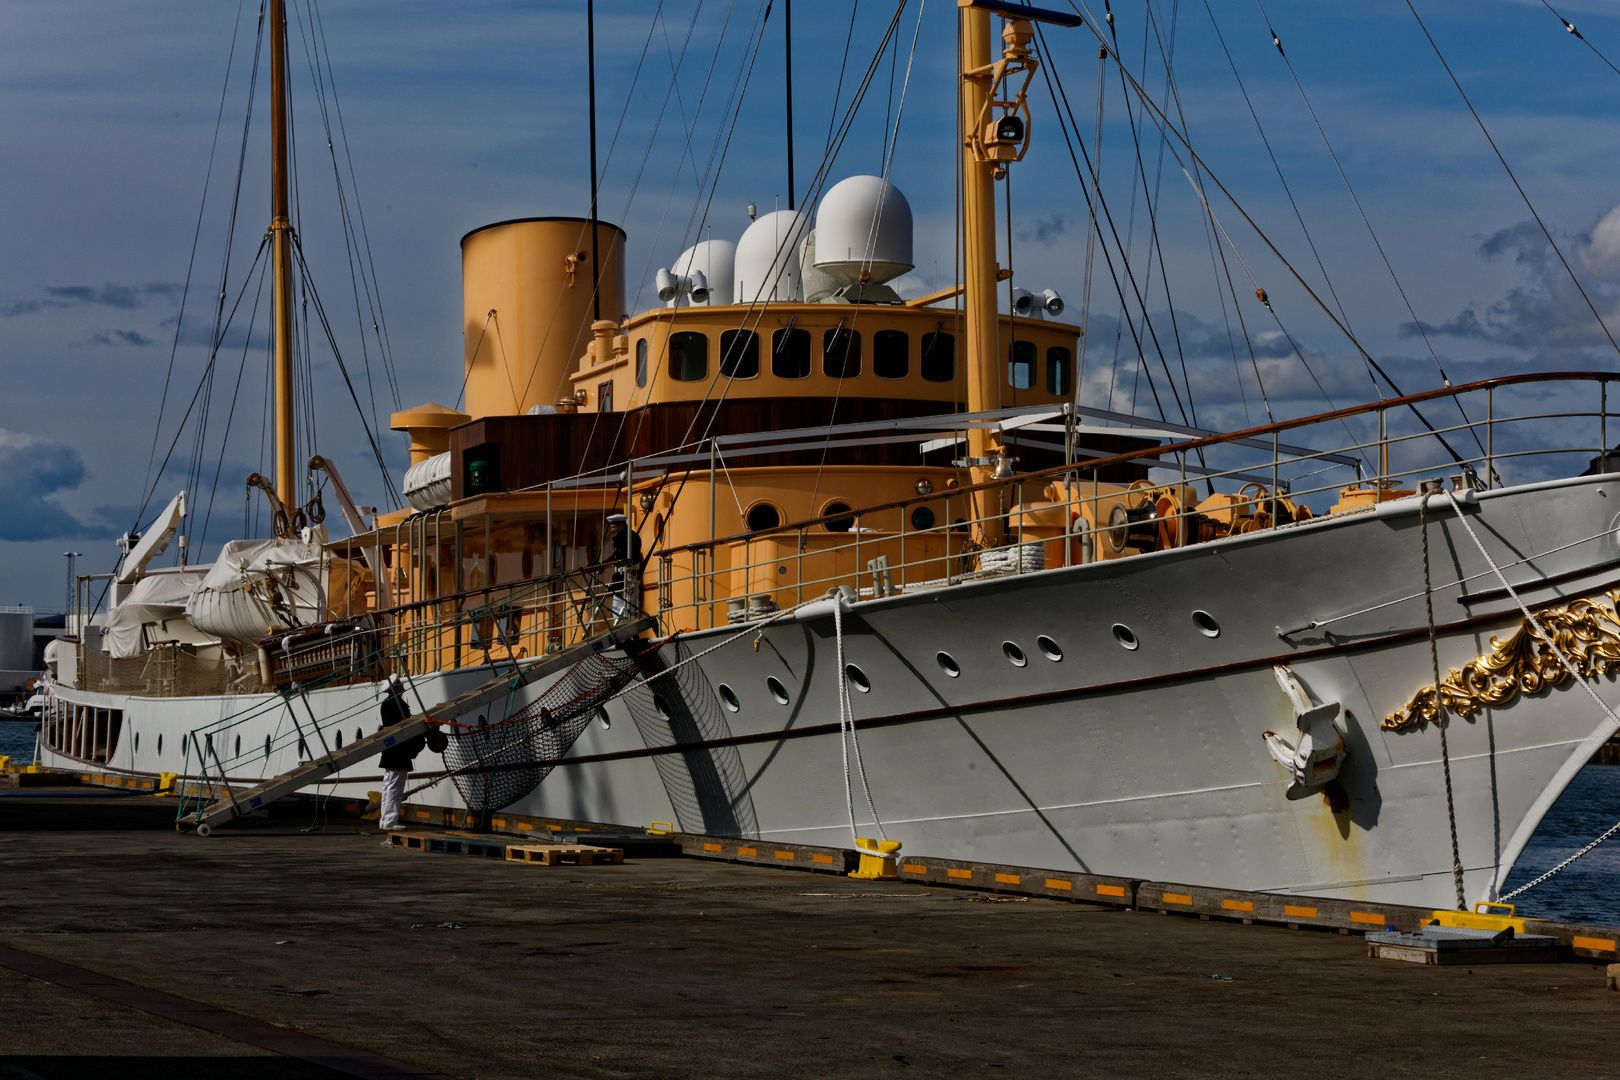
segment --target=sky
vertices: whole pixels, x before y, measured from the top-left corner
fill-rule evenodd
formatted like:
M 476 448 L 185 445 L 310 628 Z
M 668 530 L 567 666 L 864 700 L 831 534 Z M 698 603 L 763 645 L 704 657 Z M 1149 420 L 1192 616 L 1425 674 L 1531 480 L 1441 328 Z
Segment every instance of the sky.
M 1012 174 L 1008 263 L 1022 286 L 1060 291 L 1073 321 L 1088 317 L 1082 402 L 1155 416 L 1154 389 L 1173 416 L 1172 382 L 1206 426 L 1238 427 L 1370 400 L 1375 390 L 1355 349 L 1242 217 L 1246 213 L 1406 392 L 1521 370 L 1617 370 L 1620 358 L 1563 264 L 1620 337 L 1620 77 L 1537 1 L 1414 0 L 1416 8 L 1556 244 L 1553 250 L 1403 0 L 1356 3 L 1122 0 L 1112 6 L 1118 53 L 1150 98 L 1184 125 L 1195 152 L 1240 206 L 1211 193 L 1210 208 L 1229 238 L 1217 254 L 1179 144 L 1165 145 L 1113 65 L 1104 73 L 1101 174 L 1105 245 L 1124 240 L 1166 362 L 1147 341 L 1144 371 L 1098 249 L 1091 305 L 1082 302 L 1089 211 L 1052 91 L 1059 89 L 1088 147 L 1098 110 L 1096 40 L 1086 29 L 1044 31 L 1044 73 L 1031 85 L 1031 150 Z M 183 487 L 191 494 L 193 560 L 264 524 L 242 480 L 264 469 L 265 292 L 248 273 L 269 217 L 265 69 L 242 151 L 257 7 L 223 0 L 142 3 L 13 0 L 0 9 L 0 362 L 11 407 L 0 415 L 0 602 L 62 609 L 66 551 L 82 552 L 81 573 L 113 569 L 115 536 L 144 525 Z M 397 485 L 409 459 L 386 414 L 428 400 L 454 404 L 462 365 L 459 237 L 484 224 L 520 216 L 585 213 L 589 202 L 584 0 L 436 3 L 295 0 L 291 12 L 300 235 L 357 401 L 312 318 L 310 398 L 315 446 L 336 461 L 360 503 L 388 504 L 365 424 Z M 648 306 L 652 275 L 698 237 L 738 238 L 751 201 L 763 211 L 788 204 L 781 1 L 699 0 L 602 0 L 596 24 L 601 216 L 627 228 L 629 290 Z M 953 275 L 954 4 L 909 0 L 826 177 L 889 169 L 915 213 L 915 270 L 897 283 L 906 296 L 948 284 Z M 887 32 L 895 0 L 800 2 L 792 17 L 797 195 L 812 189 L 833 128 Z M 1558 8 L 1602 54 L 1620 62 L 1620 5 L 1589 0 Z M 209 365 L 222 272 L 227 310 L 242 300 Z M 333 175 L 342 174 L 344 206 L 364 244 L 347 245 Z M 1239 308 L 1255 349 L 1233 335 Z M 324 90 L 311 77 L 312 39 Z M 1224 253 L 1233 285 L 1212 265 Z

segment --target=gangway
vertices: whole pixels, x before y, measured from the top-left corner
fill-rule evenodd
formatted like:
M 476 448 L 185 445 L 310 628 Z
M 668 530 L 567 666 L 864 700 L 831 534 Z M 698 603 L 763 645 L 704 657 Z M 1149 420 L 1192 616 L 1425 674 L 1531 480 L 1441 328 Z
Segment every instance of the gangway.
M 339 749 L 329 749 L 325 756 L 239 792 L 222 784 L 224 795 L 193 818 L 176 823 L 181 832 L 194 825 L 199 836 L 210 836 L 214 828 L 250 814 L 273 801 L 317 783 L 353 765 L 381 754 L 387 748 L 425 733 L 430 723 L 450 721 L 509 695 L 517 689 L 553 673 L 567 669 L 594 654 L 617 647 L 658 625 L 656 619 L 649 616 L 629 620 L 569 649 L 535 659 L 517 661 L 517 667 L 450 700 L 441 703 L 369 737 L 359 739 Z

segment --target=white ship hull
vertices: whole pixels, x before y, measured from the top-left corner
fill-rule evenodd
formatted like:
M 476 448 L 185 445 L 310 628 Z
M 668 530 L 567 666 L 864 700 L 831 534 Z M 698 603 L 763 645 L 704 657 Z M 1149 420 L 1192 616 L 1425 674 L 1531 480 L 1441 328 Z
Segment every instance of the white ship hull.
M 909 853 L 1215 886 L 1445 906 L 1452 900 L 1450 841 L 1438 729 L 1383 730 L 1379 724 L 1431 681 L 1418 514 L 1411 499 L 1402 512 L 1339 517 L 1143 556 L 861 602 L 844 619 L 844 660 L 862 672 L 871 690 L 853 693 L 862 758 L 880 818 Z M 674 821 L 684 830 L 843 846 L 851 843 L 838 723 L 836 642 L 831 614 L 815 620 L 784 619 L 717 650 L 662 681 L 613 701 L 539 788 L 510 808 L 515 813 L 621 823 Z M 1615 726 L 1582 689 L 1568 682 L 1451 721 L 1449 740 L 1459 842 L 1469 900 L 1493 897 L 1548 807 Z M 1532 608 L 1552 608 L 1620 586 L 1620 477 L 1608 475 L 1484 492 L 1467 513 L 1492 554 Z M 123 711 L 121 731 L 104 767 L 129 774 L 182 771 L 184 734 L 253 708 L 256 715 L 230 728 L 226 770 L 234 783 L 272 776 L 296 765 L 295 751 L 251 752 L 291 730 L 290 706 L 273 697 L 145 698 L 57 689 L 65 703 Z M 1441 671 L 1485 655 L 1523 621 L 1449 508 L 1429 511 Z M 1271 669 L 1285 662 L 1316 701 L 1338 701 L 1348 754 L 1340 777 L 1348 802 L 1338 814 L 1319 795 L 1288 801 L 1285 775 L 1263 746 L 1264 731 L 1293 732 L 1294 714 Z M 306 699 L 331 738 L 376 730 L 375 686 L 316 690 Z M 489 669 L 467 669 L 416 680 L 429 705 L 484 681 Z M 667 663 L 738 634 L 728 627 L 686 635 L 660 654 Z M 341 776 L 337 792 L 357 795 L 378 785 L 375 768 Z M 448 781 L 415 797 L 421 802 L 461 805 Z M 82 758 L 45 749 L 45 764 L 83 769 Z M 1620 702 L 1617 684 L 1603 677 L 1591 684 L 1611 707 Z M 1208 612 L 1220 629 L 1213 637 L 1193 623 L 1193 611 Z M 1059 661 L 1042 654 L 1040 635 L 1061 648 Z M 1128 627 L 1139 647 L 1122 646 L 1114 627 Z M 1003 652 L 1012 640 L 1027 660 L 1019 667 Z M 943 651 L 961 671 L 952 678 L 937 659 Z M 721 684 L 735 693 L 737 710 L 722 705 Z M 789 703 L 775 701 L 766 680 L 779 682 Z M 855 810 L 868 835 L 857 776 Z M 1321 629 L 1278 635 L 1316 621 Z

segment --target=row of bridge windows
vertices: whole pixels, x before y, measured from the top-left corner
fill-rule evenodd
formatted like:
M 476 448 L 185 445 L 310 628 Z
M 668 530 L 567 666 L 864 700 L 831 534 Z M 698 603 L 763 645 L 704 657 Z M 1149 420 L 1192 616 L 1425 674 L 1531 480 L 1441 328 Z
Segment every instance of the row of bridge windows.
M 1072 390 L 1072 353 L 1067 347 L 1047 347 L 1042 372 L 1038 348 L 1033 342 L 1017 340 L 1009 347 L 1007 375 L 1008 385 L 1016 389 L 1035 389 L 1042 374 L 1047 392 L 1065 396 Z M 783 379 L 807 378 L 812 371 L 812 335 L 808 330 L 791 328 L 776 330 L 770 340 L 770 374 Z M 682 382 L 705 381 L 709 373 L 709 342 L 705 333 L 685 330 L 669 336 L 668 363 L 670 378 Z M 720 333 L 719 373 L 727 378 L 742 379 L 757 377 L 761 371 L 760 335 L 754 331 L 739 329 Z M 863 359 L 861 332 L 838 327 L 822 333 L 821 354 L 823 375 L 835 378 L 851 378 L 861 374 Z M 910 375 L 912 356 L 909 335 L 902 330 L 879 330 L 872 335 L 871 372 L 879 378 L 902 379 Z M 955 377 L 955 336 L 938 330 L 921 336 L 917 371 L 926 382 L 951 382 Z M 648 339 L 636 342 L 636 385 L 643 388 L 648 384 Z

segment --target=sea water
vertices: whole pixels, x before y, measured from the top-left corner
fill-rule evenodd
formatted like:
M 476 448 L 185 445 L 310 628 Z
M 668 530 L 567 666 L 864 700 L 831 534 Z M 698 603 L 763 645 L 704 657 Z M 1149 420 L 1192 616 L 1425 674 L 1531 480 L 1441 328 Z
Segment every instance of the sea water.
M 1529 842 L 1503 891 L 1508 892 L 1541 874 L 1590 842 L 1620 819 L 1620 766 L 1592 766 L 1584 767 L 1548 813 Z M 1516 900 L 1520 913 L 1553 920 L 1620 926 L 1620 834 L 1543 884 Z M 35 723 L 0 721 L 0 755 L 9 755 L 14 764 L 25 764 L 33 760 Z

